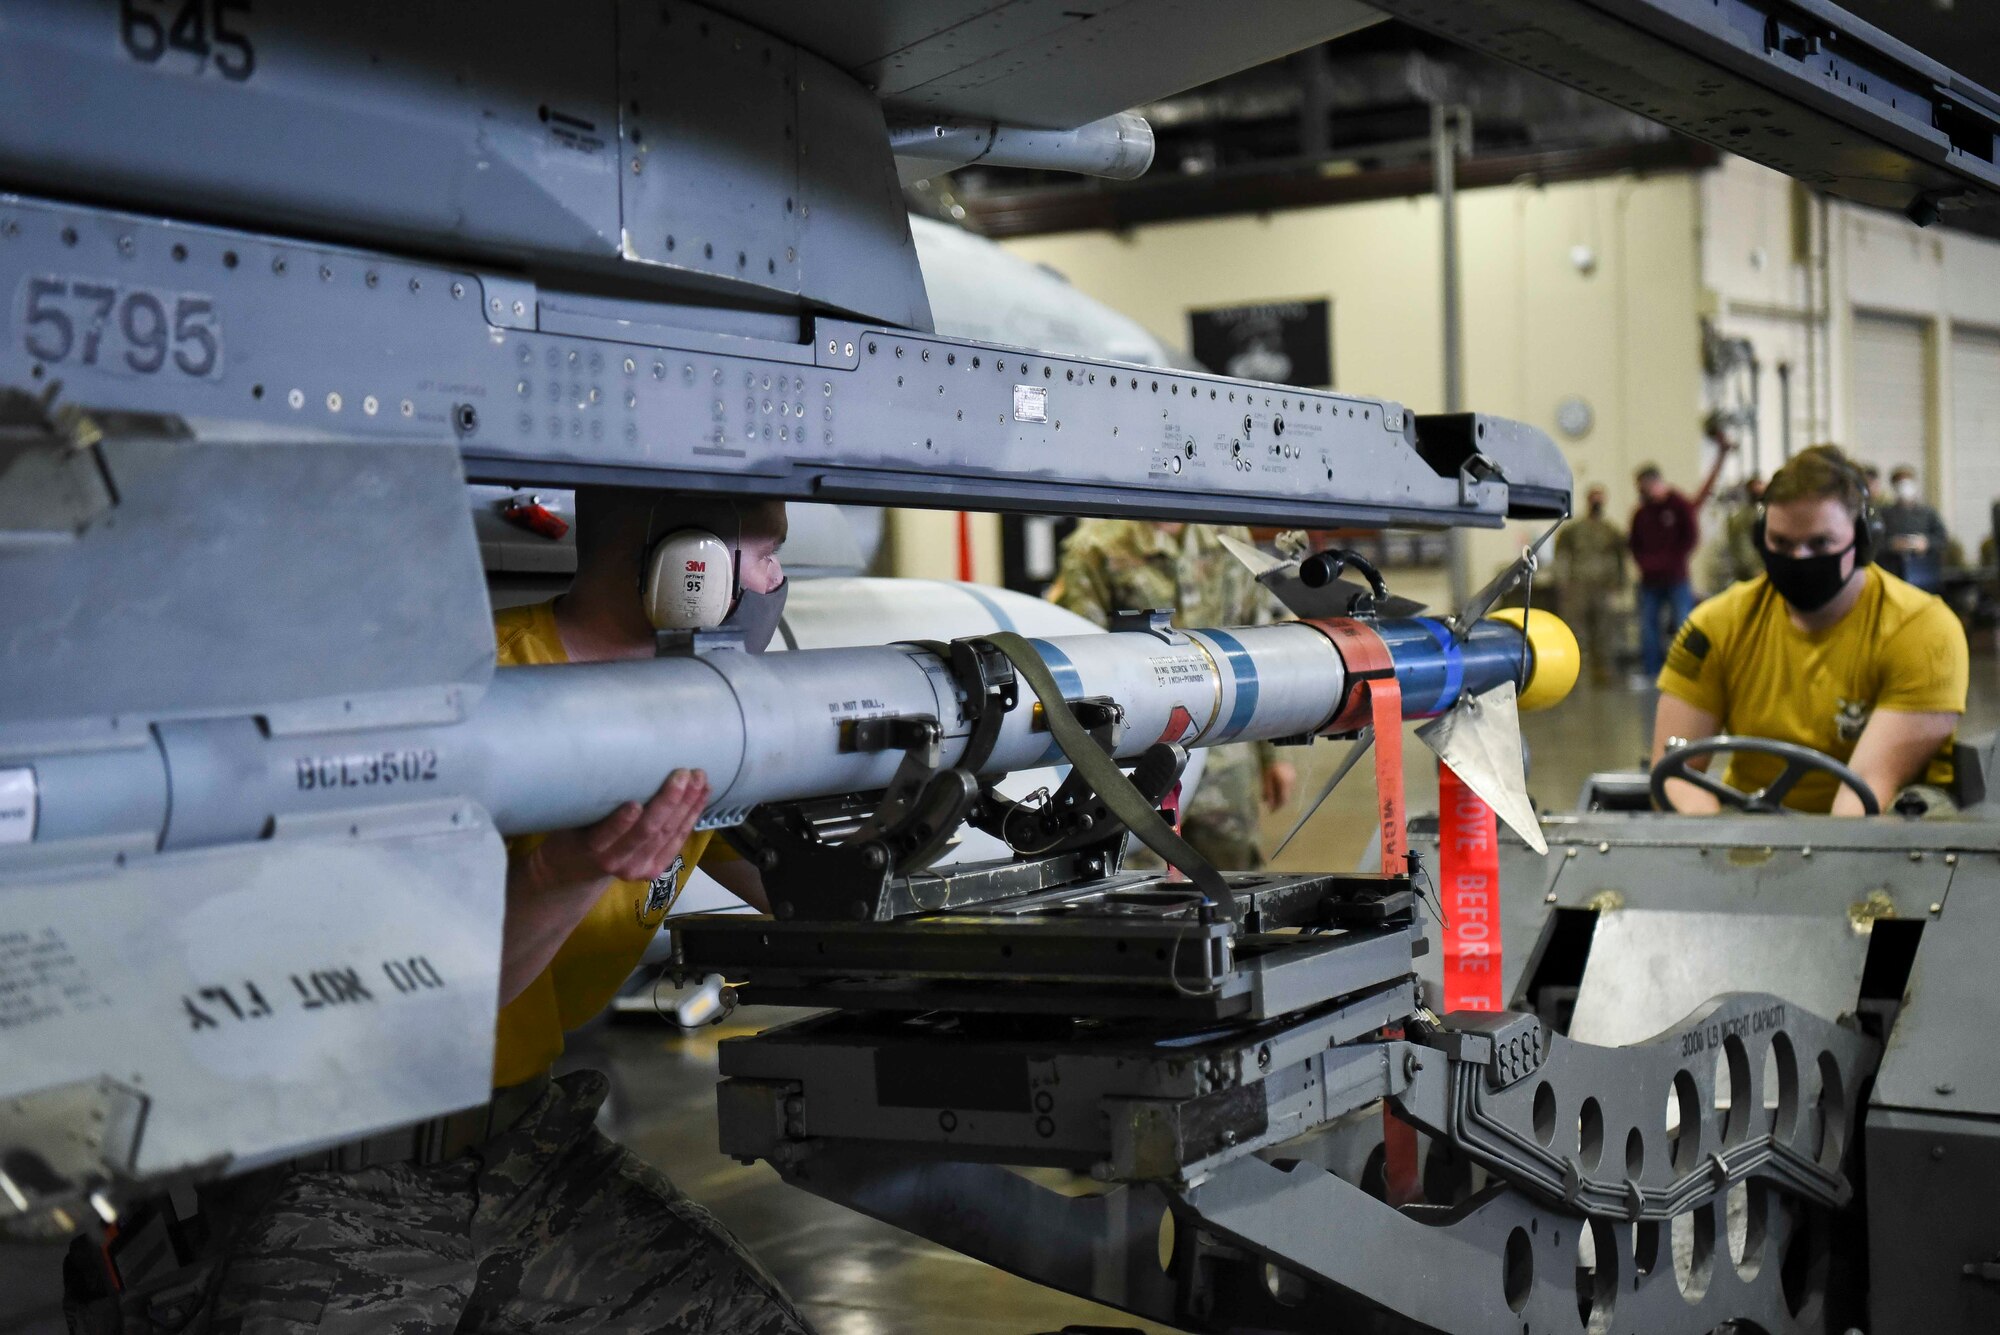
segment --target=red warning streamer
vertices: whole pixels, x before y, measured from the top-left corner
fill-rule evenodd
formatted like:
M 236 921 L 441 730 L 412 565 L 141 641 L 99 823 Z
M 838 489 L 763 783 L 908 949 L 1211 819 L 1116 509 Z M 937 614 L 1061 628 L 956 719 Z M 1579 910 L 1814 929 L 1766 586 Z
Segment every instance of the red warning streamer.
M 1378 811 L 1382 848 L 1381 871 L 1386 875 L 1403 875 L 1407 870 L 1407 829 L 1403 782 L 1403 721 L 1399 682 L 1392 676 L 1364 683 L 1373 722 Z
M 1447 765 L 1439 764 L 1440 832 L 1440 902 L 1444 917 L 1442 966 L 1444 1011 L 1493 1011 L 1502 1009 L 1502 956 L 1496 815 L 1491 807 L 1467 787 Z
M 1332 640 L 1347 675 L 1348 691 L 1334 717 L 1322 730 L 1334 734 L 1354 732 L 1364 723 L 1372 724 L 1383 873 L 1400 876 L 1407 870 L 1407 843 L 1402 760 L 1402 702 L 1392 656 L 1381 636 L 1370 626 L 1350 618 L 1308 619 L 1308 623 Z
M 1324 731 L 1335 734 L 1355 732 L 1364 722 L 1372 726 L 1383 874 L 1402 875 L 1408 871 L 1407 823 L 1404 792 L 1402 700 L 1393 658 L 1380 634 L 1364 623 L 1346 618 L 1308 620 L 1333 642 L 1347 676 L 1349 690 Z M 1423 1201 L 1423 1193 L 1418 1170 L 1418 1139 L 1415 1127 L 1401 1119 L 1387 1100 L 1383 1103 L 1384 1197 L 1394 1207 Z M 1400 1025 L 1384 1029 L 1384 1038 L 1397 1039 L 1404 1035 Z

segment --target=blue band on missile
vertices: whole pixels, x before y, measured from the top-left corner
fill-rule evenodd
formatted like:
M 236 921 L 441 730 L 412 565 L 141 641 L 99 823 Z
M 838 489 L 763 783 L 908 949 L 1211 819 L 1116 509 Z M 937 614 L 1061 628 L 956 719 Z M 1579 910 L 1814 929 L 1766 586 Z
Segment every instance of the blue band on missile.
M 1234 686 L 1234 704 L 1230 715 L 1219 735 L 1220 740 L 1233 739 L 1247 727 L 1255 713 L 1260 691 L 1258 675 L 1253 657 L 1235 637 L 1221 630 L 1206 630 L 1203 635 L 1223 651 Z
M 1065 700 L 1081 699 L 1084 693 L 1081 677 L 1071 660 L 1059 649 L 1045 639 L 1030 638 L 1029 642 L 1042 658 Z M 1052 764 L 1062 759 L 1062 747 L 1052 736 L 1049 745 L 1037 762 L 1038 766 Z
M 1018 629 L 1011 617 L 998 601 L 985 594 L 975 585 L 968 583 L 960 583 L 955 586 L 973 599 L 992 616 L 998 629 L 1012 633 Z
M 1439 647 L 1445 672 L 1444 680 L 1437 697 L 1427 712 L 1431 714 L 1441 713 L 1456 702 L 1463 684 L 1464 664 L 1461 646 L 1453 639 L 1450 629 L 1435 618 L 1419 617 L 1414 619 L 1428 630 Z
M 1082 698 L 1084 690 L 1080 674 L 1066 654 L 1046 639 L 1030 638 L 1028 642 L 1034 647 L 1043 660 L 1066 699 Z

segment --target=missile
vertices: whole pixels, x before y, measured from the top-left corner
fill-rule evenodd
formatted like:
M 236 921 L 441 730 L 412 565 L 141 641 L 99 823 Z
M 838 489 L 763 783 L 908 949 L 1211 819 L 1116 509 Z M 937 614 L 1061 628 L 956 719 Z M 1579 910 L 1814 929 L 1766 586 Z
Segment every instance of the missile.
M 703 826 L 733 826 L 756 805 L 883 789 L 903 759 L 901 751 L 855 749 L 853 721 L 872 719 L 937 720 L 940 764 L 957 763 L 972 733 L 950 663 L 930 646 L 898 644 L 752 655 L 733 648 L 645 660 L 501 669 L 463 721 L 439 726 L 273 736 L 252 718 L 161 722 L 145 747 L 32 758 L 40 794 L 35 843 L 140 834 L 166 850 L 235 843 L 317 828 L 344 814 L 460 799 L 478 803 L 503 835 L 588 825 L 626 801 L 647 797 L 673 768 L 704 769 L 714 793 Z M 1160 740 L 1193 747 L 1351 731 L 1356 687 L 1367 674 L 1393 670 L 1406 718 L 1428 718 L 1510 681 L 1525 709 L 1543 708 L 1567 695 L 1579 668 L 1576 640 L 1557 617 L 1537 610 L 1523 628 L 1519 614 L 1497 613 L 1458 638 L 1437 618 L 1330 619 L 1228 629 L 1123 631 L 1032 640 L 1067 700 L 1110 699 L 1124 710 L 1116 755 L 1132 760 Z M 1006 715 L 980 772 L 994 776 L 1062 760 L 1033 703 L 1025 699 Z

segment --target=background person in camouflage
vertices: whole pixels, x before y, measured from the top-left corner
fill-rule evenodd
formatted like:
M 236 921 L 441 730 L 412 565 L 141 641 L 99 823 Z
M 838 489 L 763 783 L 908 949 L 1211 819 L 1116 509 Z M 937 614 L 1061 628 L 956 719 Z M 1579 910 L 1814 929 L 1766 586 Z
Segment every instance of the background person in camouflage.
M 1727 501 L 1728 508 L 1724 522 L 1722 540 L 1717 546 L 1709 583 L 1718 593 L 1735 583 L 1757 578 L 1763 574 L 1763 563 L 1754 535 L 1755 525 L 1760 513 L 1764 489 L 1763 479 L 1752 477 L 1733 490 Z
M 1559 607 L 1564 620 L 1574 629 L 1594 680 L 1600 684 L 1610 682 L 1620 647 L 1619 620 L 1611 604 L 1624 588 L 1625 535 L 1606 517 L 1607 491 L 1601 484 L 1588 489 L 1586 512 L 1565 524 L 1556 535 L 1556 557 Z
M 1252 624 L 1268 619 L 1263 592 L 1252 576 L 1218 541 L 1218 532 L 1250 542 L 1247 529 L 1141 521 L 1084 520 L 1066 540 L 1059 572 L 1047 595 L 1053 601 L 1103 626 L 1121 610 L 1172 609 L 1176 626 L 1197 628 Z M 1267 743 L 1210 748 L 1198 788 L 1182 814 L 1182 832 L 1188 843 L 1221 870 L 1251 870 L 1264 865 L 1259 836 L 1259 797 L 1274 811 L 1289 802 L 1297 782 L 1296 770 Z

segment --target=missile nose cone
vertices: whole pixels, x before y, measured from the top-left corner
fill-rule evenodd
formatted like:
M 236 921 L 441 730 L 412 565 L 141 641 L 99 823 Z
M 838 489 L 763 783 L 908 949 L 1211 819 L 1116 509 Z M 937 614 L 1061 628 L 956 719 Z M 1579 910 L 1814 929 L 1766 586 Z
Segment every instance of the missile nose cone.
M 1521 688 L 1518 706 L 1524 713 L 1550 707 L 1565 699 L 1576 683 L 1580 670 L 1580 648 L 1572 630 L 1554 613 L 1537 608 L 1529 618 L 1519 607 L 1492 611 L 1488 618 L 1525 630 L 1531 657 L 1529 676 Z

